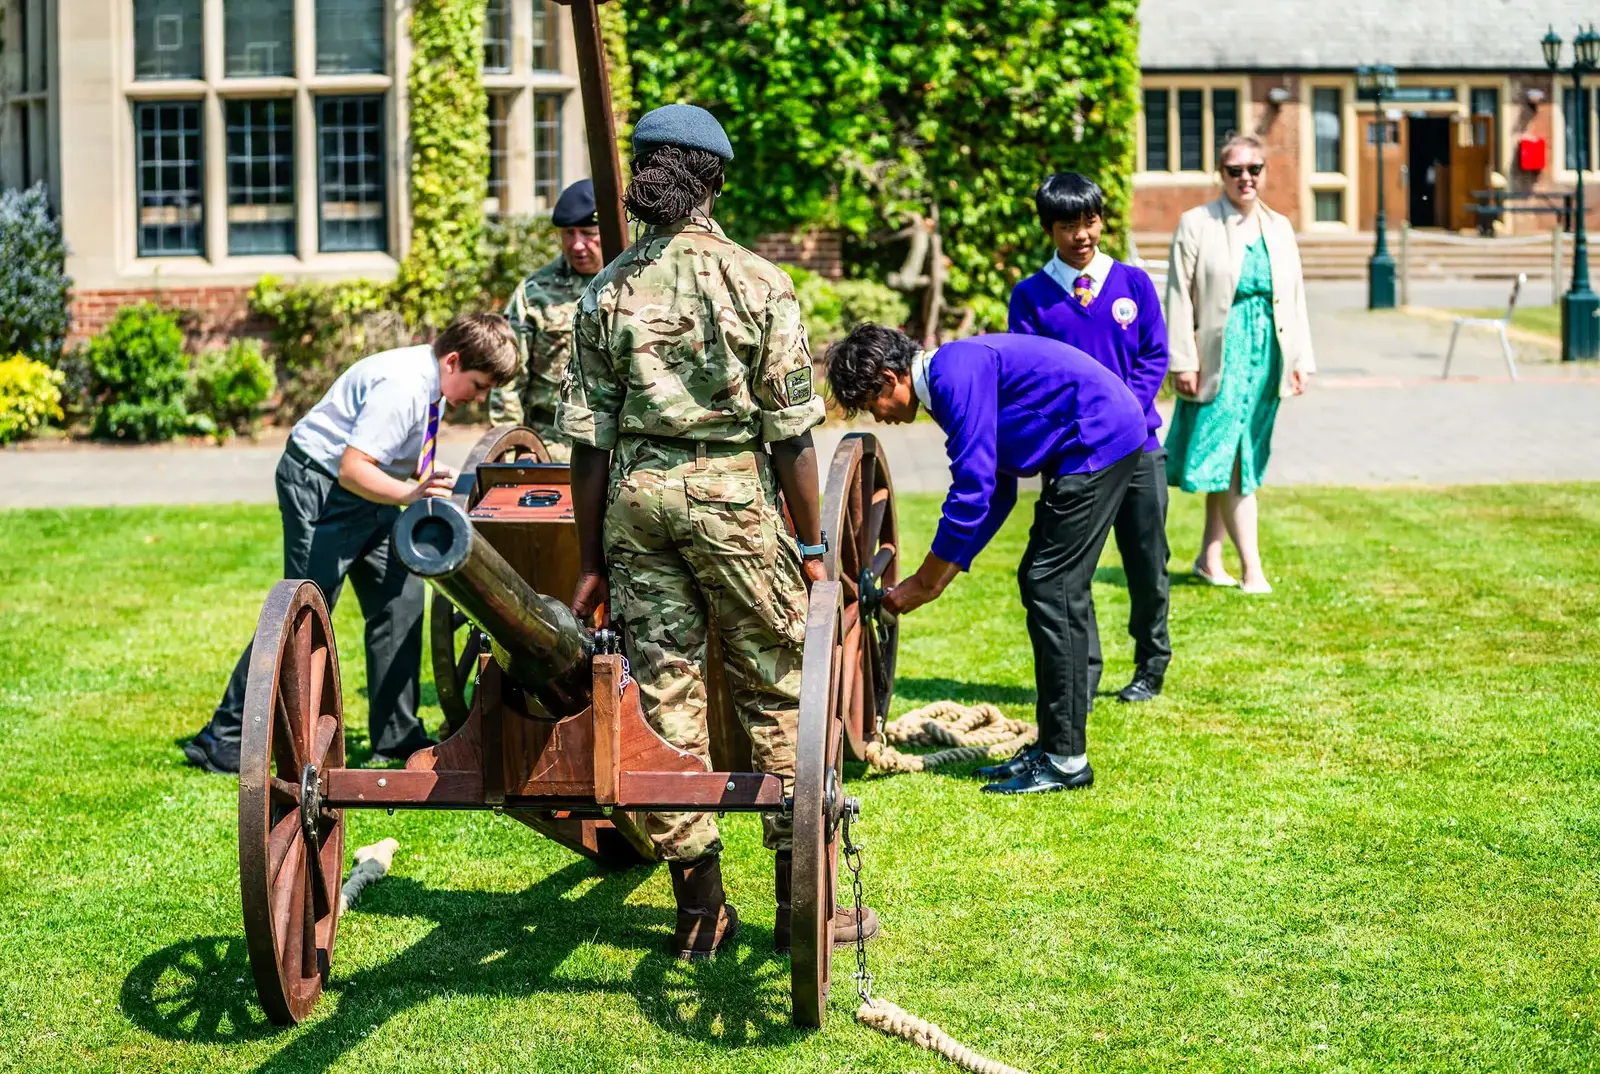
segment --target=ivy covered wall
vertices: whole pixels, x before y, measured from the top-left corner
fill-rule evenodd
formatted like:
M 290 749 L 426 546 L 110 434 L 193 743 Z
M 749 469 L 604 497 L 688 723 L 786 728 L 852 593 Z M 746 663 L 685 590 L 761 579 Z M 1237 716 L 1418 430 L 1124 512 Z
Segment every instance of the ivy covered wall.
M 487 102 L 482 77 L 485 0 L 412 0 L 411 34 L 413 53 L 408 79 L 411 142 L 410 183 L 412 224 L 411 243 L 396 286 L 401 303 L 424 326 L 441 329 L 458 312 L 477 300 L 482 271 L 482 240 L 489 156 Z

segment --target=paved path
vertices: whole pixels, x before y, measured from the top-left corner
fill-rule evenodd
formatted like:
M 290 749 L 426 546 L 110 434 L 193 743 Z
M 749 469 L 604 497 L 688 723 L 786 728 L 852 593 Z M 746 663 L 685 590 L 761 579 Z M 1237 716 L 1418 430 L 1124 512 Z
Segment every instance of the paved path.
M 1521 344 L 1523 380 L 1509 383 L 1492 336 L 1471 337 L 1461 343 L 1451 382 L 1437 380 L 1450 325 L 1400 313 L 1370 314 L 1361 309 L 1361 285 L 1313 284 L 1310 296 L 1320 373 L 1306 397 L 1285 402 L 1278 424 L 1268 481 L 1274 484 L 1430 484 L 1521 481 L 1600 480 L 1600 369 L 1561 366 L 1546 348 Z M 215 502 L 269 502 L 274 498 L 272 474 L 282 443 L 282 434 L 254 445 L 219 448 L 134 447 L 116 448 L 37 444 L 0 452 L 0 507 Z M 948 481 L 942 435 L 930 422 L 880 429 L 898 491 L 943 491 Z M 1468 285 L 1465 289 L 1429 291 L 1425 300 L 1443 305 L 1488 305 L 1504 299 L 1501 286 Z M 473 431 L 447 433 L 441 444 L 443 462 L 458 466 L 477 437 Z M 826 460 L 844 429 L 829 427 L 818 436 Z

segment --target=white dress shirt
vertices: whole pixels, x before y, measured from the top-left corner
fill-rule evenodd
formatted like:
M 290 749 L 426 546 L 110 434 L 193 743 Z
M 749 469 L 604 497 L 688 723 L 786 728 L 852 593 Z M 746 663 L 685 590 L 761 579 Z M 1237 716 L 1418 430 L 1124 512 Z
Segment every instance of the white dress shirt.
M 1059 255 L 1052 257 L 1043 270 L 1059 284 L 1068 295 L 1074 295 L 1076 282 L 1080 275 L 1087 275 L 1090 280 L 1091 296 L 1098 296 L 1115 262 L 1112 258 L 1097 247 L 1095 253 L 1086 268 L 1080 271 L 1062 261 Z

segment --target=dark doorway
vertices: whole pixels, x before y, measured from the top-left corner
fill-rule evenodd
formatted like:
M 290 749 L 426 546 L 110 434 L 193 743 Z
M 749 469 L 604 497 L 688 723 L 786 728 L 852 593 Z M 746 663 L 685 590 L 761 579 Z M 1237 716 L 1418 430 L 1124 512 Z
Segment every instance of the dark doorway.
M 1408 165 L 1409 183 L 1409 220 L 1413 227 L 1437 227 L 1446 223 L 1441 214 L 1440 195 L 1448 189 L 1447 172 L 1450 156 L 1451 124 L 1448 117 L 1414 116 L 1408 117 L 1409 153 Z

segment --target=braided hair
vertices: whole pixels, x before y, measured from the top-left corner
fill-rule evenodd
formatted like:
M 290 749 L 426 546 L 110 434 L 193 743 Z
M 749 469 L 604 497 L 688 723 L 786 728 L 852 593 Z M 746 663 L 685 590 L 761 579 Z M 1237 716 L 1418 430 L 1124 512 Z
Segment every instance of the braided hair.
M 624 204 L 629 214 L 648 224 L 668 224 L 688 216 L 709 196 L 721 191 L 724 179 L 723 160 L 711 152 L 672 145 L 661 145 L 632 161 L 632 179 L 624 194 Z

